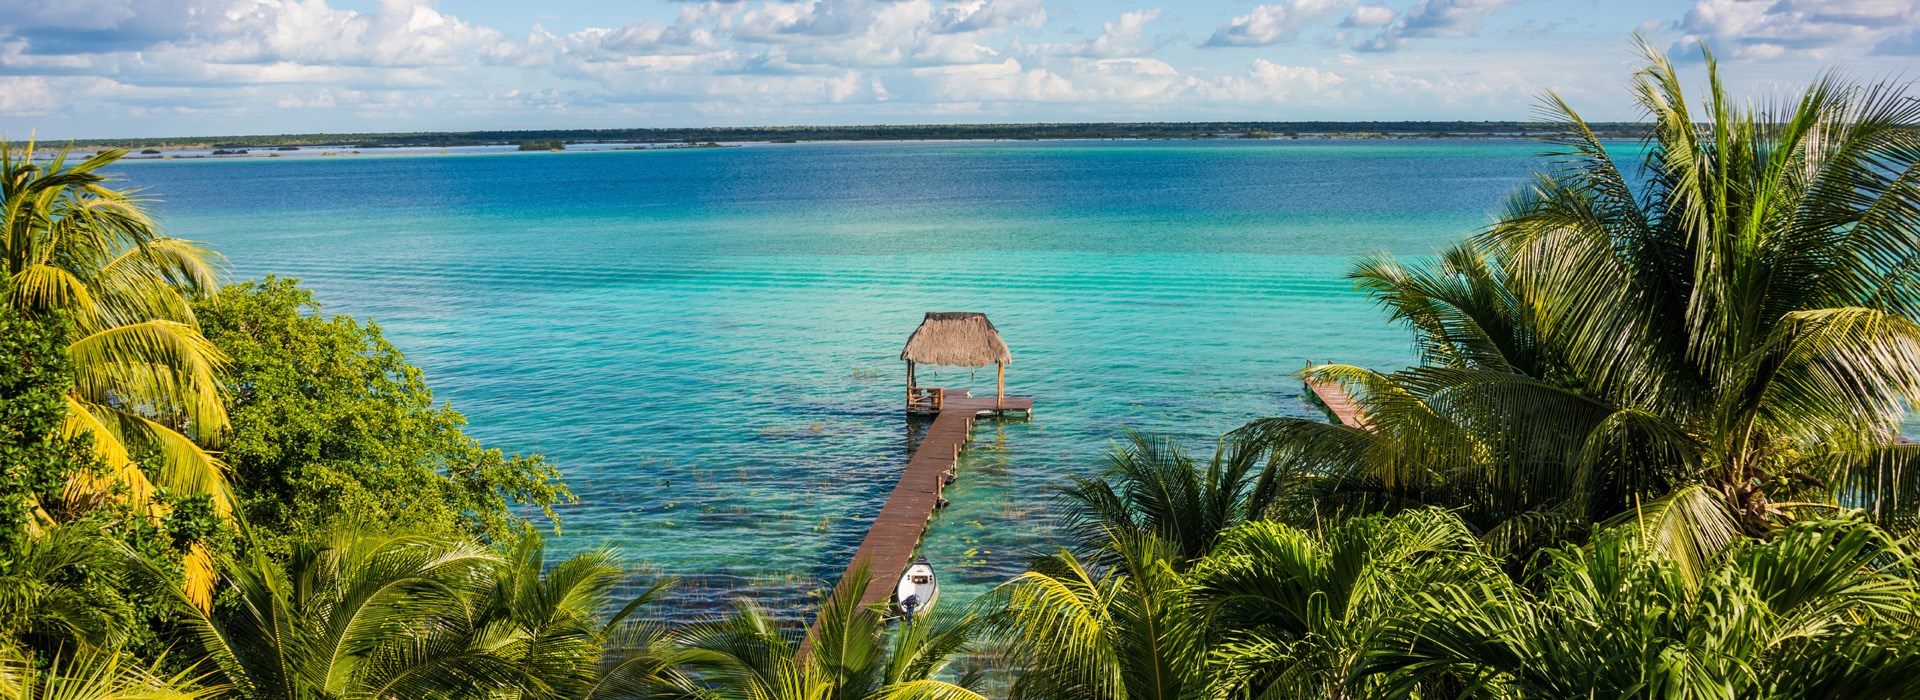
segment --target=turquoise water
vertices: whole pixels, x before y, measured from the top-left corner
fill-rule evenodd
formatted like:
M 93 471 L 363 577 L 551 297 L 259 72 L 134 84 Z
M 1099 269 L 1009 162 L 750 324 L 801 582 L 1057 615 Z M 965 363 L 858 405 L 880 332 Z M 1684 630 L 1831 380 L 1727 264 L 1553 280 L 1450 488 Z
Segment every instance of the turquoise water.
M 687 602 L 710 602 L 745 587 L 788 609 L 840 570 L 904 464 L 911 429 L 902 416 L 901 344 L 926 310 L 986 311 L 1014 351 L 1009 391 L 1040 398 L 1031 422 L 982 423 L 924 549 L 964 598 L 1019 572 L 1025 556 L 1049 547 L 1049 488 L 1071 473 L 1091 471 L 1123 429 L 1172 434 L 1204 453 L 1220 433 L 1263 415 L 1311 415 L 1289 374 L 1314 359 L 1392 368 L 1410 360 L 1410 343 L 1341 278 L 1353 255 L 1380 249 L 1417 256 L 1479 227 L 1532 169 L 1535 143 L 1483 141 L 800 144 L 683 151 L 128 162 L 118 172 L 159 199 L 168 231 L 223 250 L 239 278 L 276 274 L 303 278 L 332 312 L 373 318 L 487 445 L 549 455 L 580 499 L 563 509 L 562 550 L 616 544 L 629 558 L 688 580 Z M 925 383 L 992 391 L 992 370 L 923 372 Z

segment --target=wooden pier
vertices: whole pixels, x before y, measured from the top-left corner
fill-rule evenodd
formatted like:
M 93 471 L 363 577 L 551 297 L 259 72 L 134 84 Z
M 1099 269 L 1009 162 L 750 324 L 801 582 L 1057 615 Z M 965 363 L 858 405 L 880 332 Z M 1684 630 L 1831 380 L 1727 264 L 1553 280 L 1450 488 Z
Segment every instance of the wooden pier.
M 968 392 L 947 390 L 943 405 L 910 457 L 901 476 L 839 580 L 839 585 L 850 585 L 850 574 L 863 564 L 872 577 L 859 601 L 863 606 L 889 603 L 898 578 L 912 562 L 929 520 L 942 503 L 944 488 L 957 469 L 958 457 L 968 441 L 976 420 L 983 416 L 999 416 L 1009 412 L 1030 414 L 1035 399 L 1019 397 L 971 397 Z
M 972 427 L 981 416 L 999 417 L 1011 412 L 1031 415 L 1034 398 L 1005 396 L 1005 369 L 1013 361 L 1009 350 L 985 315 L 977 312 L 931 312 L 909 338 L 899 357 L 906 362 L 906 414 L 935 417 L 909 458 L 901 476 L 835 585 L 835 594 L 850 593 L 846 587 L 860 584 L 853 574 L 864 569 L 868 576 L 858 601 L 862 608 L 889 606 L 900 577 L 913 562 L 923 535 L 934 512 L 945 505 L 944 489 L 956 476 L 958 459 L 970 437 Z M 916 365 L 970 367 L 996 366 L 996 388 L 994 397 L 973 397 L 969 391 L 917 385 Z M 802 659 L 809 655 L 814 634 L 811 630 L 797 652 Z
M 1320 379 L 1308 378 L 1305 384 L 1335 416 L 1341 424 L 1364 429 L 1370 429 L 1365 412 L 1353 399 L 1349 392 L 1338 383 Z

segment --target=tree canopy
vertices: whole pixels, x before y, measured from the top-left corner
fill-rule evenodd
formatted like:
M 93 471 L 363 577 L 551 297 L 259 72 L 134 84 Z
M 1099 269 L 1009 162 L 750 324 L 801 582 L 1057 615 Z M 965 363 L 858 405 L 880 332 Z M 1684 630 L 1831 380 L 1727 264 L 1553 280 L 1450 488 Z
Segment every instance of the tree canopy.
M 265 535 L 312 536 L 351 523 L 377 523 L 403 530 L 464 533 L 508 541 L 528 524 L 515 511 L 516 505 L 545 509 L 570 497 L 556 469 L 537 456 L 504 455 L 464 434 L 465 417 L 446 404 L 436 404 L 421 372 L 382 336 L 379 327 L 344 316 L 322 317 L 314 297 L 294 280 L 269 276 L 262 281 L 234 283 L 193 307 L 209 340 L 230 358 L 225 381 L 233 430 L 223 452 L 239 488 L 241 510 L 250 524 Z

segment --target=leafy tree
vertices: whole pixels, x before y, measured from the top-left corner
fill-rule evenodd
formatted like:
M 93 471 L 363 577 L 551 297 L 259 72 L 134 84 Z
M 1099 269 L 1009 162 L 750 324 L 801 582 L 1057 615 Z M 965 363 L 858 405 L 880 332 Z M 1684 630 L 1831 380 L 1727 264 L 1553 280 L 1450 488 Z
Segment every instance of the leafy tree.
M 465 418 L 448 406 L 435 404 L 421 373 L 370 324 L 363 325 L 346 316 L 320 317 L 318 303 L 293 280 L 269 277 L 263 281 L 234 283 L 194 307 L 209 340 L 230 358 L 227 380 L 232 431 L 224 454 L 241 488 L 239 497 L 244 515 L 273 551 L 285 550 L 284 542 L 326 532 L 349 519 L 423 532 L 465 532 L 510 542 L 521 522 L 510 509 L 515 502 L 544 508 L 569 497 L 555 470 L 538 457 L 503 456 L 462 433 Z
M 1795 523 L 1770 541 L 1743 540 L 1716 556 L 1705 578 L 1686 577 L 1661 550 L 1630 527 L 1603 531 L 1590 548 L 1548 549 L 1537 587 L 1447 582 L 1418 597 L 1418 606 L 1393 625 L 1360 672 L 1395 677 L 1389 697 L 1418 697 L 1414 683 L 1439 672 L 1486 679 L 1499 696 L 1523 698 L 1630 697 L 1800 699 L 1845 697 L 1860 700 L 1920 697 L 1920 635 L 1913 631 L 1920 609 L 1911 545 L 1860 519 Z
M 0 224 L 5 230 L 0 256 L 8 280 L 0 288 L 0 304 L 34 321 L 62 317 L 74 327 L 66 346 L 74 378 L 65 399 L 64 438 L 86 435 L 106 473 L 76 472 L 69 491 L 113 496 L 158 518 L 166 509 L 153 498 L 157 488 L 210 495 L 221 510 L 229 507 L 223 468 L 202 443 L 213 444 L 228 425 L 215 376 L 222 358 L 197 331 L 187 299 L 215 285 L 217 256 L 194 243 L 159 235 L 138 196 L 106 186 L 110 179 L 97 172 L 126 153 L 115 149 L 71 164 L 64 153 L 45 164 L 32 160 L 32 147 L 0 142 Z M 187 560 L 188 577 L 202 606 L 211 583 L 208 552 L 201 546 Z
M 67 396 L 72 386 L 72 367 L 65 351 L 65 325 L 57 315 L 40 321 L 23 317 L 9 307 L 0 307 L 0 396 L 6 397 L 0 404 L 0 573 L 13 569 L 13 557 L 45 503 L 58 499 L 72 472 L 86 469 L 91 461 L 90 436 L 83 434 L 68 438 L 59 431 L 67 412 Z
M 1424 364 L 1387 375 L 1345 365 L 1311 368 L 1307 375 L 1345 385 L 1369 415 L 1366 429 L 1279 418 L 1255 422 L 1242 433 L 1282 455 L 1297 497 L 1286 510 L 1301 518 L 1439 505 L 1458 509 L 1495 544 L 1519 552 L 1587 532 L 1589 524 L 1619 517 L 1688 485 L 1702 485 L 1715 497 L 1665 504 L 1674 524 L 1724 522 L 1755 536 L 1796 518 L 1829 514 L 1834 507 L 1863 508 L 1883 522 L 1910 527 L 1920 508 L 1920 447 L 1893 444 L 1908 407 L 1920 398 L 1920 107 L 1899 84 L 1854 85 L 1829 76 L 1778 107 L 1743 107 L 1723 89 L 1709 53 L 1707 104 L 1696 112 L 1669 58 L 1645 46 L 1646 67 L 1634 75 L 1633 94 L 1654 124 L 1637 177 L 1557 96 L 1547 106 L 1567 135 L 1537 182 L 1515 196 L 1496 225 L 1431 263 L 1408 265 L 1384 256 L 1365 261 L 1353 273 L 1365 291 L 1413 328 Z
M 875 611 L 859 605 L 859 597 L 867 587 L 867 573 L 862 569 L 850 574 L 818 612 L 817 622 L 805 632 L 772 619 L 765 609 L 745 598 L 737 602 L 732 615 L 693 625 L 675 636 L 677 667 L 683 674 L 680 689 L 689 696 L 736 700 L 981 700 L 974 688 L 980 678 L 964 673 L 956 683 L 938 679 L 955 657 L 967 653 L 976 626 L 973 617 L 943 618 L 937 613 L 920 614 L 889 635 Z

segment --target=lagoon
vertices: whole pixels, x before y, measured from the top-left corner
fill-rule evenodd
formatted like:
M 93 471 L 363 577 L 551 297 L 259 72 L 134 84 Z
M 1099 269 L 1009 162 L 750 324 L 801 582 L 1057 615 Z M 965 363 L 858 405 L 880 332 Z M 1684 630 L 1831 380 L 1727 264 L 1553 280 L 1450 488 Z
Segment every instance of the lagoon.
M 169 234 L 206 242 L 229 256 L 235 277 L 298 276 L 331 312 L 373 319 L 490 447 L 547 454 L 580 500 L 562 508 L 565 552 L 611 544 L 652 570 L 687 580 L 686 602 L 714 603 L 744 588 L 789 612 L 843 566 L 905 463 L 911 430 L 902 413 L 900 346 L 926 310 L 986 311 L 1013 349 L 1009 391 L 1041 399 L 1032 422 L 982 423 L 924 548 L 962 599 L 1024 570 L 1025 557 L 1051 547 L 1049 489 L 1071 474 L 1099 470 L 1101 456 L 1126 429 L 1171 436 L 1204 457 L 1220 433 L 1263 415 L 1313 415 L 1291 373 L 1311 361 L 1335 360 L 1391 370 L 1412 360 L 1410 342 L 1342 278 L 1355 255 L 1377 251 L 1419 256 L 1483 226 L 1536 165 L 1537 142 L 1484 140 L 1321 141 L 808 143 L 684 150 L 122 162 L 115 171 L 156 199 Z M 993 372 L 922 371 L 923 384 L 992 389 Z

